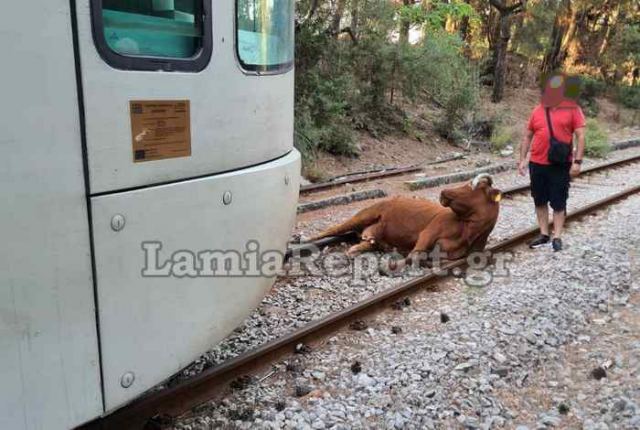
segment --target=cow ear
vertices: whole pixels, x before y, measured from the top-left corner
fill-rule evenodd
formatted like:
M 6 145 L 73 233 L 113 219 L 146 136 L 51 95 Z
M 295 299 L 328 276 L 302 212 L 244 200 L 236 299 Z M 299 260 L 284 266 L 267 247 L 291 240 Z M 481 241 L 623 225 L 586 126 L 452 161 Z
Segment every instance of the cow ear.
M 486 190 L 487 197 L 489 201 L 493 202 L 498 203 L 502 200 L 502 195 L 501 191 L 490 187 L 489 186 Z

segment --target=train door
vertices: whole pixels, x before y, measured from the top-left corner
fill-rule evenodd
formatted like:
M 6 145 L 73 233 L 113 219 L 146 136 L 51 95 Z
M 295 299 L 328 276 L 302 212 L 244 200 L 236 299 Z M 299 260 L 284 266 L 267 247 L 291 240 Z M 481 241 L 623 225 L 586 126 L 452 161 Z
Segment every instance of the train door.
M 167 260 L 196 259 L 199 252 L 235 253 L 248 251 L 254 242 L 264 249 L 283 250 L 295 215 L 300 157 L 293 149 L 293 0 L 246 0 L 215 2 L 208 0 L 90 0 L 78 2 L 77 19 L 86 131 L 87 159 L 95 250 L 97 296 L 105 406 L 108 411 L 116 408 L 184 366 L 231 331 L 257 305 L 274 280 L 273 276 L 214 276 L 170 271 L 156 276 L 143 273 L 149 251 L 156 245 L 159 266 Z

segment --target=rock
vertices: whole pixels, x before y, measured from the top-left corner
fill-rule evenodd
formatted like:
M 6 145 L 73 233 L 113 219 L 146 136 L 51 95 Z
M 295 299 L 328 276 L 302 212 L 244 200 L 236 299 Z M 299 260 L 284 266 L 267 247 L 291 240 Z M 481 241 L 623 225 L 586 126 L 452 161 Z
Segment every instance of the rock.
M 303 397 L 310 393 L 312 390 L 311 386 L 305 385 L 296 385 L 294 393 L 296 397 Z
M 540 421 L 544 426 L 551 427 L 558 427 L 561 423 L 561 418 L 557 416 L 551 415 L 546 415 L 546 414 L 541 417 Z
M 324 372 L 320 371 L 313 371 L 312 370 L 311 375 L 314 379 L 322 381 L 325 380 L 326 376 L 326 375 Z
M 375 379 L 374 379 L 370 377 L 365 373 L 359 373 L 357 377 L 356 376 L 356 380 L 359 386 L 363 387 L 367 387 L 371 386 L 375 384 Z
M 469 362 L 464 362 L 457 365 L 454 369 L 454 370 L 461 371 L 467 371 L 473 367 L 476 363 L 472 361 L 467 361 Z
M 605 369 L 603 368 L 604 367 L 598 366 L 591 371 L 591 376 L 593 379 L 600 380 L 606 377 L 607 377 L 607 373 Z
M 244 375 L 237 378 L 230 383 L 230 386 L 232 390 L 242 390 L 246 388 L 252 383 L 253 379 L 250 375 Z
M 528 333 L 524 335 L 526 339 L 530 344 L 535 345 L 537 344 L 538 340 L 537 336 L 536 336 L 532 333 Z
M 312 425 L 312 429 L 317 430 L 325 429 L 326 428 L 326 424 L 321 420 L 315 420 Z
M 501 367 L 503 368 L 496 368 L 491 370 L 491 374 L 495 374 L 503 378 L 507 376 L 509 372 L 509 369 L 507 368 Z
M 287 362 L 286 367 L 285 366 L 286 371 L 294 373 L 300 373 L 304 370 L 303 369 L 300 363 L 296 362 Z
M 349 326 L 351 330 L 361 331 L 366 330 L 368 327 L 367 323 L 363 320 L 357 320 L 352 322 L 351 322 Z
M 311 352 L 312 350 L 313 349 L 309 346 L 303 343 L 296 344 L 294 352 L 298 354 L 307 354 Z
M 569 414 L 568 413 L 570 409 L 569 405 L 563 402 L 558 405 L 558 412 L 563 415 Z
M 512 147 L 508 147 L 500 151 L 500 156 L 505 157 L 509 157 L 513 155 L 514 151 Z
M 502 364 L 506 362 L 507 361 L 507 357 L 501 353 L 497 351 L 495 353 L 494 351 L 493 357 L 498 363 Z
M 462 424 L 466 430 L 467 429 L 474 430 L 479 428 L 480 424 L 478 419 L 474 417 L 466 417 L 462 422 Z

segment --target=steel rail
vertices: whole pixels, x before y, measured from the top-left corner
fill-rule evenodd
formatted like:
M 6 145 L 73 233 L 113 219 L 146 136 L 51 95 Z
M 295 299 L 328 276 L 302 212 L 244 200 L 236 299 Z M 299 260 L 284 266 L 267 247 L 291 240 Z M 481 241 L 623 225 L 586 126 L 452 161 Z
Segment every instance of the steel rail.
M 301 194 L 309 193 L 335 187 L 343 184 L 363 182 L 383 177 L 388 177 L 423 170 L 424 167 L 440 164 L 465 158 L 465 155 L 455 155 L 444 159 L 425 163 L 419 165 L 415 165 L 400 167 L 382 168 L 374 170 L 349 173 L 332 178 L 324 182 L 303 185 L 299 188 Z
M 293 353 L 296 344 L 315 342 L 358 319 L 362 319 L 398 300 L 412 294 L 443 279 L 442 275 L 430 273 L 395 286 L 374 295 L 343 310 L 311 323 L 284 336 L 266 343 L 256 348 L 209 369 L 175 386 L 141 396 L 119 410 L 81 426 L 82 429 L 143 429 L 153 417 L 160 416 L 176 417 L 198 405 L 214 398 L 226 389 L 227 384 L 239 376 L 250 373 L 269 365 L 284 355 Z M 627 189 L 568 213 L 566 221 L 572 221 L 603 208 L 640 191 L 640 185 Z M 540 230 L 533 226 L 487 248 L 490 253 L 502 251 L 515 247 L 534 235 Z M 456 268 L 466 267 L 466 260 L 460 259 L 443 265 L 441 270 L 449 274 Z
M 322 190 L 339 186 L 344 184 L 362 182 L 384 177 L 396 176 L 407 173 L 418 171 L 423 169 L 423 166 L 413 165 L 415 166 L 410 166 L 386 169 L 368 173 L 361 173 L 349 175 L 338 179 L 325 182 L 305 185 L 300 186 L 300 194 L 308 193 Z

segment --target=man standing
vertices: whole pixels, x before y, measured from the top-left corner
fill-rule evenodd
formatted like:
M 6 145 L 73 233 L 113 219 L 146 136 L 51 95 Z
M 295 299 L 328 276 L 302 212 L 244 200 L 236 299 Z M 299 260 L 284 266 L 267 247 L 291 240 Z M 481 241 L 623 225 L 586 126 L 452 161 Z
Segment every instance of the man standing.
M 541 103 L 536 106 L 531 114 L 525 136 L 520 147 L 518 169 L 520 175 L 524 176 L 528 163 L 531 185 L 531 192 L 534 202 L 537 219 L 541 234 L 529 244 L 530 248 L 538 248 L 551 242 L 554 251 L 563 250 L 561 237 L 566 214 L 566 205 L 568 197 L 570 179 L 580 174 L 585 144 L 585 118 L 581 109 L 574 100 L 570 99 L 567 95 L 575 96 L 577 91 L 572 88 L 576 82 L 562 74 L 555 74 L 546 79 L 542 87 Z M 549 234 L 549 205 L 553 210 L 553 240 Z M 577 142 L 577 148 L 573 149 L 574 134 Z

